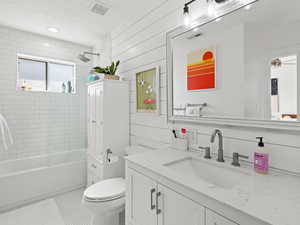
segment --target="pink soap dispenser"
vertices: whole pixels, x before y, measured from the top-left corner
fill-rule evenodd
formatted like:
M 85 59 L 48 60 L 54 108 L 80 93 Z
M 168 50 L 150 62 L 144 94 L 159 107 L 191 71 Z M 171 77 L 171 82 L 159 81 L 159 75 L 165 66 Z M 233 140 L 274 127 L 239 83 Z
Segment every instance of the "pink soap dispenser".
M 260 173 L 267 174 L 269 170 L 269 153 L 265 147 L 263 140 L 263 137 L 258 137 L 255 139 L 259 139 L 258 147 L 257 152 L 254 153 L 254 168 L 257 173 Z

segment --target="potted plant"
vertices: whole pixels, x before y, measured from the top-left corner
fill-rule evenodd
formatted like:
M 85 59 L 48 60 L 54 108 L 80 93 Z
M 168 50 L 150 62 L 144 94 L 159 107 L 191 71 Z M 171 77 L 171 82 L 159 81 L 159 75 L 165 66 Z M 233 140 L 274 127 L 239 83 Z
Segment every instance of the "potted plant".
M 116 75 L 116 72 L 120 63 L 119 59 L 117 62 L 111 62 L 113 63 L 109 66 L 103 68 L 98 66 L 93 68 L 93 72 L 100 73 L 100 74 L 104 74 L 105 79 L 118 80 L 120 79 L 120 77 Z

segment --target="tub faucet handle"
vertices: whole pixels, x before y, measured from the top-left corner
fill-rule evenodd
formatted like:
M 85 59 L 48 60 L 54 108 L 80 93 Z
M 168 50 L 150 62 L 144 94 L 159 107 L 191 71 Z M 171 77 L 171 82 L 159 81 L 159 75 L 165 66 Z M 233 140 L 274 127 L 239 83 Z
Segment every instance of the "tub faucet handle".
M 114 153 L 112 151 L 109 147 L 106 151 L 106 158 L 108 162 L 111 162 L 111 160 L 109 156 L 109 155 Z

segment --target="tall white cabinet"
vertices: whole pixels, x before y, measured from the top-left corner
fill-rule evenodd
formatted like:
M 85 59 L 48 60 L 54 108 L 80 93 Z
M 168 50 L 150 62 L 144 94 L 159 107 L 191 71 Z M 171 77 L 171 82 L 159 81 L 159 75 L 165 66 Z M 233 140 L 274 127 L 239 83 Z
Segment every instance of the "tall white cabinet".
M 88 179 L 87 183 L 90 185 L 100 180 L 112 177 L 120 176 L 124 176 L 124 163 L 122 157 L 119 157 L 119 161 L 110 165 L 106 159 L 107 155 L 107 150 L 110 149 L 115 156 L 123 156 L 125 147 L 129 145 L 129 89 L 128 82 L 124 81 L 108 80 L 103 81 L 97 81 L 88 84 L 88 95 L 87 106 L 88 110 L 87 114 L 88 128 L 88 164 L 87 162 Z

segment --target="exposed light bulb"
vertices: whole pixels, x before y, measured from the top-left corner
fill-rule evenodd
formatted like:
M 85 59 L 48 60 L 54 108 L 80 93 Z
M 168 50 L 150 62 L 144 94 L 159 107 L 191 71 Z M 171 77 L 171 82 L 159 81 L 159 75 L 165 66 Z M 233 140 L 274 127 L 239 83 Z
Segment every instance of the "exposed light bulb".
M 55 33 L 58 33 L 59 31 L 59 29 L 54 27 L 48 27 L 48 31 Z
M 184 24 L 186 27 L 190 27 L 191 23 L 189 12 L 189 9 L 187 5 L 185 5 L 184 10 Z
M 191 26 L 190 25 L 190 18 L 189 14 L 185 14 L 184 17 L 184 25 L 187 27 Z
M 216 14 L 216 7 L 214 3 L 215 2 L 210 0 L 208 3 L 208 11 L 207 11 L 209 16 L 215 16 Z
M 243 8 L 246 10 L 250 10 L 252 8 L 252 4 L 248 4 L 250 5 L 247 5 Z
M 223 19 L 220 17 L 216 19 L 215 22 L 219 22 Z

